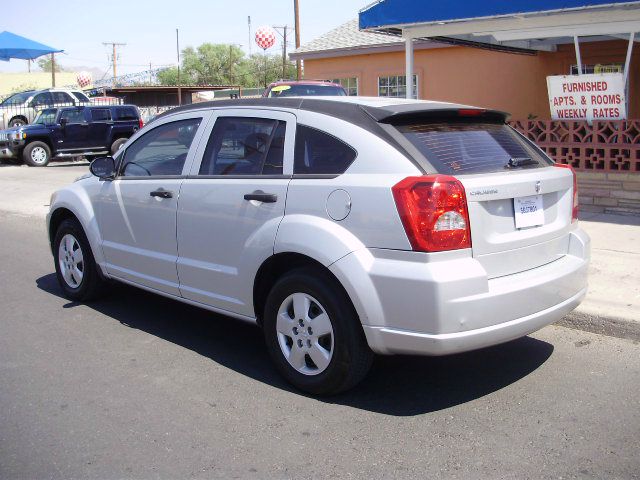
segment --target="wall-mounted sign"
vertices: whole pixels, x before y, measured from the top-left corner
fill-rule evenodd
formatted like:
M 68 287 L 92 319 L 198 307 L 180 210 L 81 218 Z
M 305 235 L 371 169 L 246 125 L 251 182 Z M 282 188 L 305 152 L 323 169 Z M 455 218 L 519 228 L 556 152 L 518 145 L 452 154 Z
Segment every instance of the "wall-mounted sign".
M 607 74 L 592 74 L 561 76 L 547 76 L 548 93 L 552 120 L 585 120 L 589 122 L 595 119 L 614 120 L 626 119 L 626 104 L 624 83 L 624 76 L 620 73 L 611 73 Z

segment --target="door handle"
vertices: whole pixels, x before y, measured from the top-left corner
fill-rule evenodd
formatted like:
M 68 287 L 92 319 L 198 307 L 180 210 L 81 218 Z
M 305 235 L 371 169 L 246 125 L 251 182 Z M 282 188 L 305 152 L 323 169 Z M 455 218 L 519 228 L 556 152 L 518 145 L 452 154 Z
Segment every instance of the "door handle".
M 259 201 L 265 203 L 273 203 L 277 202 L 277 194 L 272 194 L 266 193 L 261 190 L 257 190 L 253 192 L 244 195 L 244 199 L 249 201 L 252 200 Z
M 158 188 L 160 189 L 150 192 L 150 196 L 154 197 L 167 198 L 172 198 L 173 196 L 173 192 L 171 191 L 165 190 L 162 188 Z

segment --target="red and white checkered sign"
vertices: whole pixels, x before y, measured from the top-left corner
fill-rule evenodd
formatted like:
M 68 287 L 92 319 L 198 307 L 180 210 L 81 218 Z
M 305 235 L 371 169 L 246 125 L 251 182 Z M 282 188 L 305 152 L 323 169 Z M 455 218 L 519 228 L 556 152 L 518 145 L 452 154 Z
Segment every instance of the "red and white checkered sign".
M 78 73 L 76 78 L 77 82 L 78 85 L 82 88 L 89 86 L 92 82 L 92 77 L 91 73 L 85 71 L 81 71 L 83 72 Z
M 269 26 L 262 26 L 257 29 L 255 33 L 255 41 L 258 46 L 264 50 L 268 49 L 274 45 L 276 40 L 275 31 Z

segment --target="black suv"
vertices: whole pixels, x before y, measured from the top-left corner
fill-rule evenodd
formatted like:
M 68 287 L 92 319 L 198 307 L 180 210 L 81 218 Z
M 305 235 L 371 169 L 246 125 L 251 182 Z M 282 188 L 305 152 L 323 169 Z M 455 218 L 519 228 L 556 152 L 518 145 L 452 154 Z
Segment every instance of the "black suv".
M 32 124 L 0 131 L 0 159 L 21 159 L 29 166 L 46 166 L 53 157 L 59 158 L 84 156 L 90 158 L 116 152 L 143 124 L 137 107 L 133 105 L 116 105 L 114 106 L 84 106 L 43 109 L 38 115 Z

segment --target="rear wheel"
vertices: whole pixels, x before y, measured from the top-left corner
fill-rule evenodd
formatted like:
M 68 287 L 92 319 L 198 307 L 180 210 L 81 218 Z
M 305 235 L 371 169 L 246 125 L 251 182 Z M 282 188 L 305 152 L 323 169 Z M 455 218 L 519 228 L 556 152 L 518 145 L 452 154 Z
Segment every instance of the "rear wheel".
M 87 238 L 79 222 L 75 219 L 66 219 L 59 226 L 54 239 L 54 250 L 56 275 L 59 283 L 66 297 L 72 300 L 81 301 L 87 301 L 95 298 L 104 291 L 106 283 L 100 276 Z
M 35 141 L 28 144 L 23 151 L 23 160 L 27 165 L 37 167 L 44 167 L 50 162 L 51 156 L 51 151 L 49 147 L 46 143 L 39 141 Z
M 305 268 L 290 272 L 277 281 L 269 295 L 266 303 L 263 328 L 268 350 L 279 371 L 288 381 L 301 390 L 314 394 L 334 394 L 350 389 L 363 379 L 370 367 L 373 355 L 367 344 L 357 315 L 347 295 L 332 276 L 316 268 Z
M 126 138 L 119 138 L 114 141 L 112 145 L 110 150 L 112 155 L 113 155 L 125 144 L 128 139 Z

